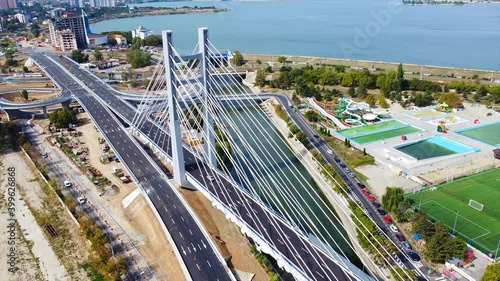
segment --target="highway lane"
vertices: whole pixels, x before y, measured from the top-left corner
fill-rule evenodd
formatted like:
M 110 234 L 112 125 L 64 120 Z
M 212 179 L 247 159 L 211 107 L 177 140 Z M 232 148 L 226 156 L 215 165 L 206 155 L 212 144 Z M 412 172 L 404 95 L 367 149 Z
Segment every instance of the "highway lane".
M 263 209 L 255 199 L 239 188 L 234 188 L 233 184 L 217 175 L 211 168 L 201 163 L 196 163 L 196 157 L 184 149 L 186 170 L 201 183 L 205 185 L 212 194 L 226 205 L 231 207 L 238 216 L 250 226 L 256 229 L 257 233 L 262 233 L 264 239 L 273 243 L 279 252 L 304 271 L 307 275 L 316 280 L 348 280 L 352 277 L 345 274 L 345 269 L 340 267 L 315 246 L 312 246 L 306 237 L 295 232 L 290 226 L 266 209 Z M 108 104 L 110 108 L 126 118 L 130 122 L 135 114 L 135 109 L 114 95 L 108 86 L 87 72 L 77 67 L 72 63 L 63 58 L 59 61 L 78 78 L 93 90 L 95 94 Z M 169 144 L 170 140 L 168 134 L 163 132 L 164 137 L 157 137 L 162 135 L 162 130 L 150 122 L 146 122 L 141 129 L 143 133 L 150 136 L 161 149 L 169 155 L 171 155 Z M 217 184 L 207 182 L 206 178 L 209 173 L 217 177 Z M 287 247 L 293 245 L 292 250 Z
M 165 226 L 170 233 L 193 280 L 231 280 L 224 265 L 220 262 L 215 253 L 216 249 L 212 249 L 211 245 L 206 239 L 201 230 L 170 186 L 154 167 L 138 145 L 132 140 L 130 136 L 111 115 L 107 110 L 104 105 L 85 89 L 79 85 L 71 90 L 75 97 L 86 109 L 107 137 L 121 161 L 125 162 L 145 190 L 158 212 Z M 57 80 L 61 87 L 70 89 L 67 85 L 74 85 L 73 78 L 59 67 L 45 57 L 34 54 L 34 59 L 48 65 L 46 71 L 50 72 Z

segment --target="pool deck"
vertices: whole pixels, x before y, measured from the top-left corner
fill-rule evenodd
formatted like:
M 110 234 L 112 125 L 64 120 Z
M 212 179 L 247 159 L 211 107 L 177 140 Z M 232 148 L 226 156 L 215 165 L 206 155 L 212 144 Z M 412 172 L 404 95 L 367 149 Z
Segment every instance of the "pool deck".
M 456 173 L 464 172 L 462 167 L 474 163 L 495 164 L 492 150 L 496 147 L 457 133 L 454 131 L 494 122 L 500 121 L 500 115 L 486 116 L 486 107 L 481 105 L 479 106 L 471 106 L 471 104 L 465 104 L 465 110 L 451 114 L 467 121 L 454 124 L 448 127 L 448 133 L 440 135 L 447 138 L 458 142 L 481 150 L 477 152 L 462 153 L 439 157 L 418 160 L 393 148 L 396 146 L 431 137 L 438 134 L 436 126 L 428 123 L 429 119 L 419 119 L 409 116 L 404 112 L 396 113 L 392 113 L 394 118 L 425 130 L 420 133 L 407 134 L 407 141 L 403 141 L 399 138 L 386 139 L 385 142 L 379 141 L 363 144 L 365 145 L 352 144 L 361 149 L 366 148 L 367 151 L 376 158 L 378 163 L 391 167 L 399 168 L 410 175 L 420 175 L 435 170 L 449 170 L 451 176 Z M 472 120 L 479 119 L 480 123 L 476 126 Z

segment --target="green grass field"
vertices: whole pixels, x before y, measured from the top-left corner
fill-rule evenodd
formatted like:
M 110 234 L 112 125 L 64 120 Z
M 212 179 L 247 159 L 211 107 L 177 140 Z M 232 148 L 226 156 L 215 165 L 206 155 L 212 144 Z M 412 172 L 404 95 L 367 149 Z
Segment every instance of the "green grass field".
M 491 124 L 475 128 L 467 129 L 458 132 L 458 133 L 466 136 L 483 142 L 495 146 L 500 146 L 500 122 Z
M 436 190 L 432 191 L 428 188 L 423 190 L 422 194 L 418 193 L 412 194 L 407 194 L 406 197 L 412 200 L 415 207 L 418 208 L 420 202 L 421 209 L 427 210 L 430 217 L 434 220 L 442 221 L 452 232 L 456 221 L 455 233 L 466 240 L 470 244 L 487 254 L 491 252 L 495 254 L 500 237 L 500 169 L 494 169 L 439 185 Z M 484 205 L 484 209 L 479 211 L 467 205 L 470 199 L 475 200 Z
M 395 127 L 398 127 L 403 125 L 406 124 L 397 120 L 388 120 L 390 121 L 380 122 L 378 123 L 365 125 L 363 126 L 340 130 L 339 133 L 346 137 L 349 137 L 362 134 L 365 134 L 378 131 L 385 130 Z
M 413 126 L 409 126 L 401 128 L 400 128 L 384 131 L 377 133 L 369 134 L 357 137 L 352 138 L 352 140 L 360 144 L 364 144 L 367 143 L 381 140 L 408 134 L 423 131 L 418 128 Z

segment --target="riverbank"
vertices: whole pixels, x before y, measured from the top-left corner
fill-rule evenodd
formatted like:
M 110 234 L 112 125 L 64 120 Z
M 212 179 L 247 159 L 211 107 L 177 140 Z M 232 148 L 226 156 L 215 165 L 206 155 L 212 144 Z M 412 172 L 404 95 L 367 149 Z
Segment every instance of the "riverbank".
M 473 1 L 449 0 L 424 0 L 426 1 L 418 0 L 403 0 L 402 4 L 410 6 L 419 6 L 440 5 L 457 5 L 472 4 L 493 3 L 500 3 L 500 1 L 499 0 L 477 1 L 473 0 Z
M 287 64 L 298 65 L 341 65 L 349 67 L 353 69 L 361 69 L 365 68 L 371 70 L 397 70 L 399 62 L 391 62 L 364 60 L 359 60 L 335 58 L 317 57 L 309 56 L 278 55 L 254 54 L 242 54 L 246 62 L 245 66 L 255 66 L 257 61 L 264 63 L 269 63 L 276 66 L 281 66 L 277 59 L 281 56 L 285 56 L 287 60 Z M 431 65 L 409 64 L 403 63 L 405 74 L 419 76 L 421 72 L 424 77 L 437 76 L 442 80 L 451 79 L 480 79 L 491 82 L 500 83 L 500 71 L 448 67 Z
M 134 9 L 124 11 L 120 11 L 115 13 L 104 13 L 100 14 L 94 18 L 89 19 L 90 24 L 92 24 L 103 21 L 115 19 L 129 18 L 151 16 L 170 15 L 191 14 L 214 13 L 227 12 L 231 10 L 225 8 L 207 7 L 189 7 L 171 8 L 167 7 L 163 8 L 149 7 L 134 7 Z
M 262 103 L 262 107 L 271 121 L 282 135 L 297 158 L 307 169 L 325 197 L 333 208 L 344 228 L 347 234 L 347 238 L 352 246 L 358 257 L 362 262 L 364 266 L 368 268 L 372 272 L 386 277 L 389 273 L 375 265 L 367 255 L 365 251 L 361 248 L 357 239 L 356 227 L 353 223 L 350 217 L 351 211 L 348 207 L 348 202 L 344 197 L 334 191 L 331 186 L 319 172 L 319 166 L 312 154 L 302 143 L 295 138 L 289 138 L 287 137 L 290 132 L 286 122 L 280 118 L 279 118 L 274 109 L 274 106 L 280 104 L 274 97 Z

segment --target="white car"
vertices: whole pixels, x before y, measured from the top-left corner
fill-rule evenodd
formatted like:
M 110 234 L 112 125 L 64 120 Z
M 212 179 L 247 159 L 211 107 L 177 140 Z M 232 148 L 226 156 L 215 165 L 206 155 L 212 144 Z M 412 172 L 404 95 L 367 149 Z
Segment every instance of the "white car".
M 64 184 L 66 187 L 71 187 L 72 185 L 72 183 L 70 181 L 66 180 L 65 179 Z
M 397 227 L 395 225 L 391 224 L 390 226 L 389 224 L 389 228 L 392 229 L 390 230 L 396 233 L 399 232 Z
M 215 180 L 215 178 L 211 175 L 207 175 L 207 179 L 211 182 Z
M 333 155 L 333 151 L 331 150 L 327 150 L 326 152 L 331 155 L 332 153 Z
M 83 197 L 78 197 L 77 200 L 79 203 L 80 204 L 84 204 L 86 201 L 87 200 Z

